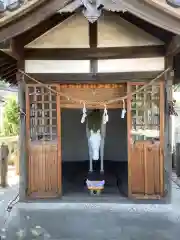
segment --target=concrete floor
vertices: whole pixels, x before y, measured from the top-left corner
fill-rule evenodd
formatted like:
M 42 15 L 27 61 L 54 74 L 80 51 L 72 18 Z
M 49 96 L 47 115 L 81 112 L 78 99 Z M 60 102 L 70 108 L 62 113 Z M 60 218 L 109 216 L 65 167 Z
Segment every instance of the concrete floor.
M 10 186 L 7 190 L 0 189 L 0 233 L 1 239 L 16 240 L 20 239 L 29 240 L 40 240 L 44 239 L 59 240 L 121 240 L 179 240 L 180 238 L 180 189 L 173 182 L 172 203 L 167 205 L 163 204 L 158 204 L 154 205 L 150 204 L 135 204 L 131 203 L 127 204 L 110 203 L 106 202 L 89 203 L 56 202 L 52 203 L 48 202 L 22 203 L 17 204 L 13 209 L 9 217 L 5 211 L 9 201 L 15 197 L 18 191 L 18 185 Z M 8 219 L 6 225 L 4 225 L 4 220 Z
M 28 240 L 36 239 L 67 240 L 90 240 L 94 239 L 101 240 L 153 240 L 180 240 L 180 191 L 174 183 L 173 185 L 173 195 L 172 204 L 166 205 L 159 204 L 155 205 L 118 204 L 114 203 L 53 203 L 20 203 L 14 208 L 8 222 L 6 233 L 2 228 L 2 236 L 9 240 L 23 239 Z

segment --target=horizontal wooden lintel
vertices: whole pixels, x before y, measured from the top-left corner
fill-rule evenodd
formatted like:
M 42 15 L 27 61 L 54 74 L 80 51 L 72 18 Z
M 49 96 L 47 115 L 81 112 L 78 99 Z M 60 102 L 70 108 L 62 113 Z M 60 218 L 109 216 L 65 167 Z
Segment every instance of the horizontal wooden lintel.
M 98 73 L 95 75 L 89 73 L 89 74 L 80 73 L 78 74 L 69 74 L 49 73 L 37 73 L 29 74 L 29 76 L 38 80 L 38 81 L 50 84 L 51 83 L 102 83 L 122 83 L 127 81 L 134 81 L 138 82 L 141 81 L 150 80 L 156 77 L 161 72 L 157 71 L 153 71 L 149 72 L 131 72 L 111 73 Z M 27 83 L 34 83 L 32 82 L 34 81 L 27 77 L 25 77 Z
M 154 46 L 142 46 L 124 47 L 120 47 L 98 48 L 69 48 L 65 49 L 55 48 L 26 48 L 25 51 L 25 59 L 28 60 L 79 60 L 106 59 L 118 59 L 137 58 L 141 58 L 160 57 L 165 56 L 165 46 L 161 45 L 156 45 Z

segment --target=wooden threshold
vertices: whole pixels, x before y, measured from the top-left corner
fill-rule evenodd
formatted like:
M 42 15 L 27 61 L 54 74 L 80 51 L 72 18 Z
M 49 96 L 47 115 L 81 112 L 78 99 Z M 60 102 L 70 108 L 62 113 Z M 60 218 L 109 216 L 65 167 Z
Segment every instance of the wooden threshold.
M 38 192 L 40 191 L 37 192 L 29 193 L 27 196 L 28 199 L 34 199 L 32 200 L 39 199 L 45 199 L 49 198 L 50 199 L 57 198 L 59 196 L 58 193 L 56 195 L 54 192 L 50 192 L 44 193 L 46 192 Z
M 159 200 L 163 198 L 159 195 L 149 195 L 137 194 L 133 194 L 128 197 L 134 198 L 140 200 Z

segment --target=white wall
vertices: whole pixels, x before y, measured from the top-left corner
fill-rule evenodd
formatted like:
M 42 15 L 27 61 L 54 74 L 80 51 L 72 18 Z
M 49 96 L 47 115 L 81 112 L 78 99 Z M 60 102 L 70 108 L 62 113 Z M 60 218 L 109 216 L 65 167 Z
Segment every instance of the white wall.
M 89 73 L 90 71 L 90 61 L 88 60 L 26 60 L 25 63 L 25 71 L 28 73 Z M 98 63 L 98 72 L 126 72 L 149 71 L 163 71 L 164 69 L 164 59 L 165 58 L 161 57 L 160 58 L 128 59 L 123 59 L 103 60 L 99 60 Z
M 90 71 L 90 61 L 88 60 L 54 60 L 56 61 L 50 60 L 25 60 L 25 71 L 28 73 L 89 73 Z
M 119 59 L 103 60 L 99 60 L 98 63 L 98 72 L 129 72 L 148 71 L 163 71 L 165 66 L 164 65 L 164 58 L 162 57 L 158 57 L 160 58 L 150 58 L 132 59 Z

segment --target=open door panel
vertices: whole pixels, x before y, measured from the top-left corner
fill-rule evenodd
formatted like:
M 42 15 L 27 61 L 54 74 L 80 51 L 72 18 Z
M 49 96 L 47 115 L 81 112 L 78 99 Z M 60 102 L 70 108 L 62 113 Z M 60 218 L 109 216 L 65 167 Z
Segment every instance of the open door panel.
M 127 110 L 128 128 L 128 177 L 129 197 L 139 199 L 158 199 L 163 197 L 164 191 L 164 183 L 163 179 L 164 171 L 163 163 L 164 159 L 163 142 L 164 144 L 163 128 L 164 124 L 163 123 L 164 116 L 163 109 L 164 106 L 162 102 L 163 94 L 163 82 L 157 82 L 157 85 L 149 86 L 141 91 L 138 90 L 146 83 L 128 83 L 128 89 L 129 97 L 127 101 L 127 105 L 128 111 Z
M 27 138 L 28 171 L 28 197 L 33 199 L 37 198 L 55 198 L 61 196 L 61 142 L 60 129 L 61 125 L 60 112 L 60 97 L 53 92 L 48 90 L 47 86 L 28 84 L 26 88 L 26 104 L 27 114 L 26 118 Z M 58 91 L 59 85 L 51 85 L 51 87 L 54 91 Z

